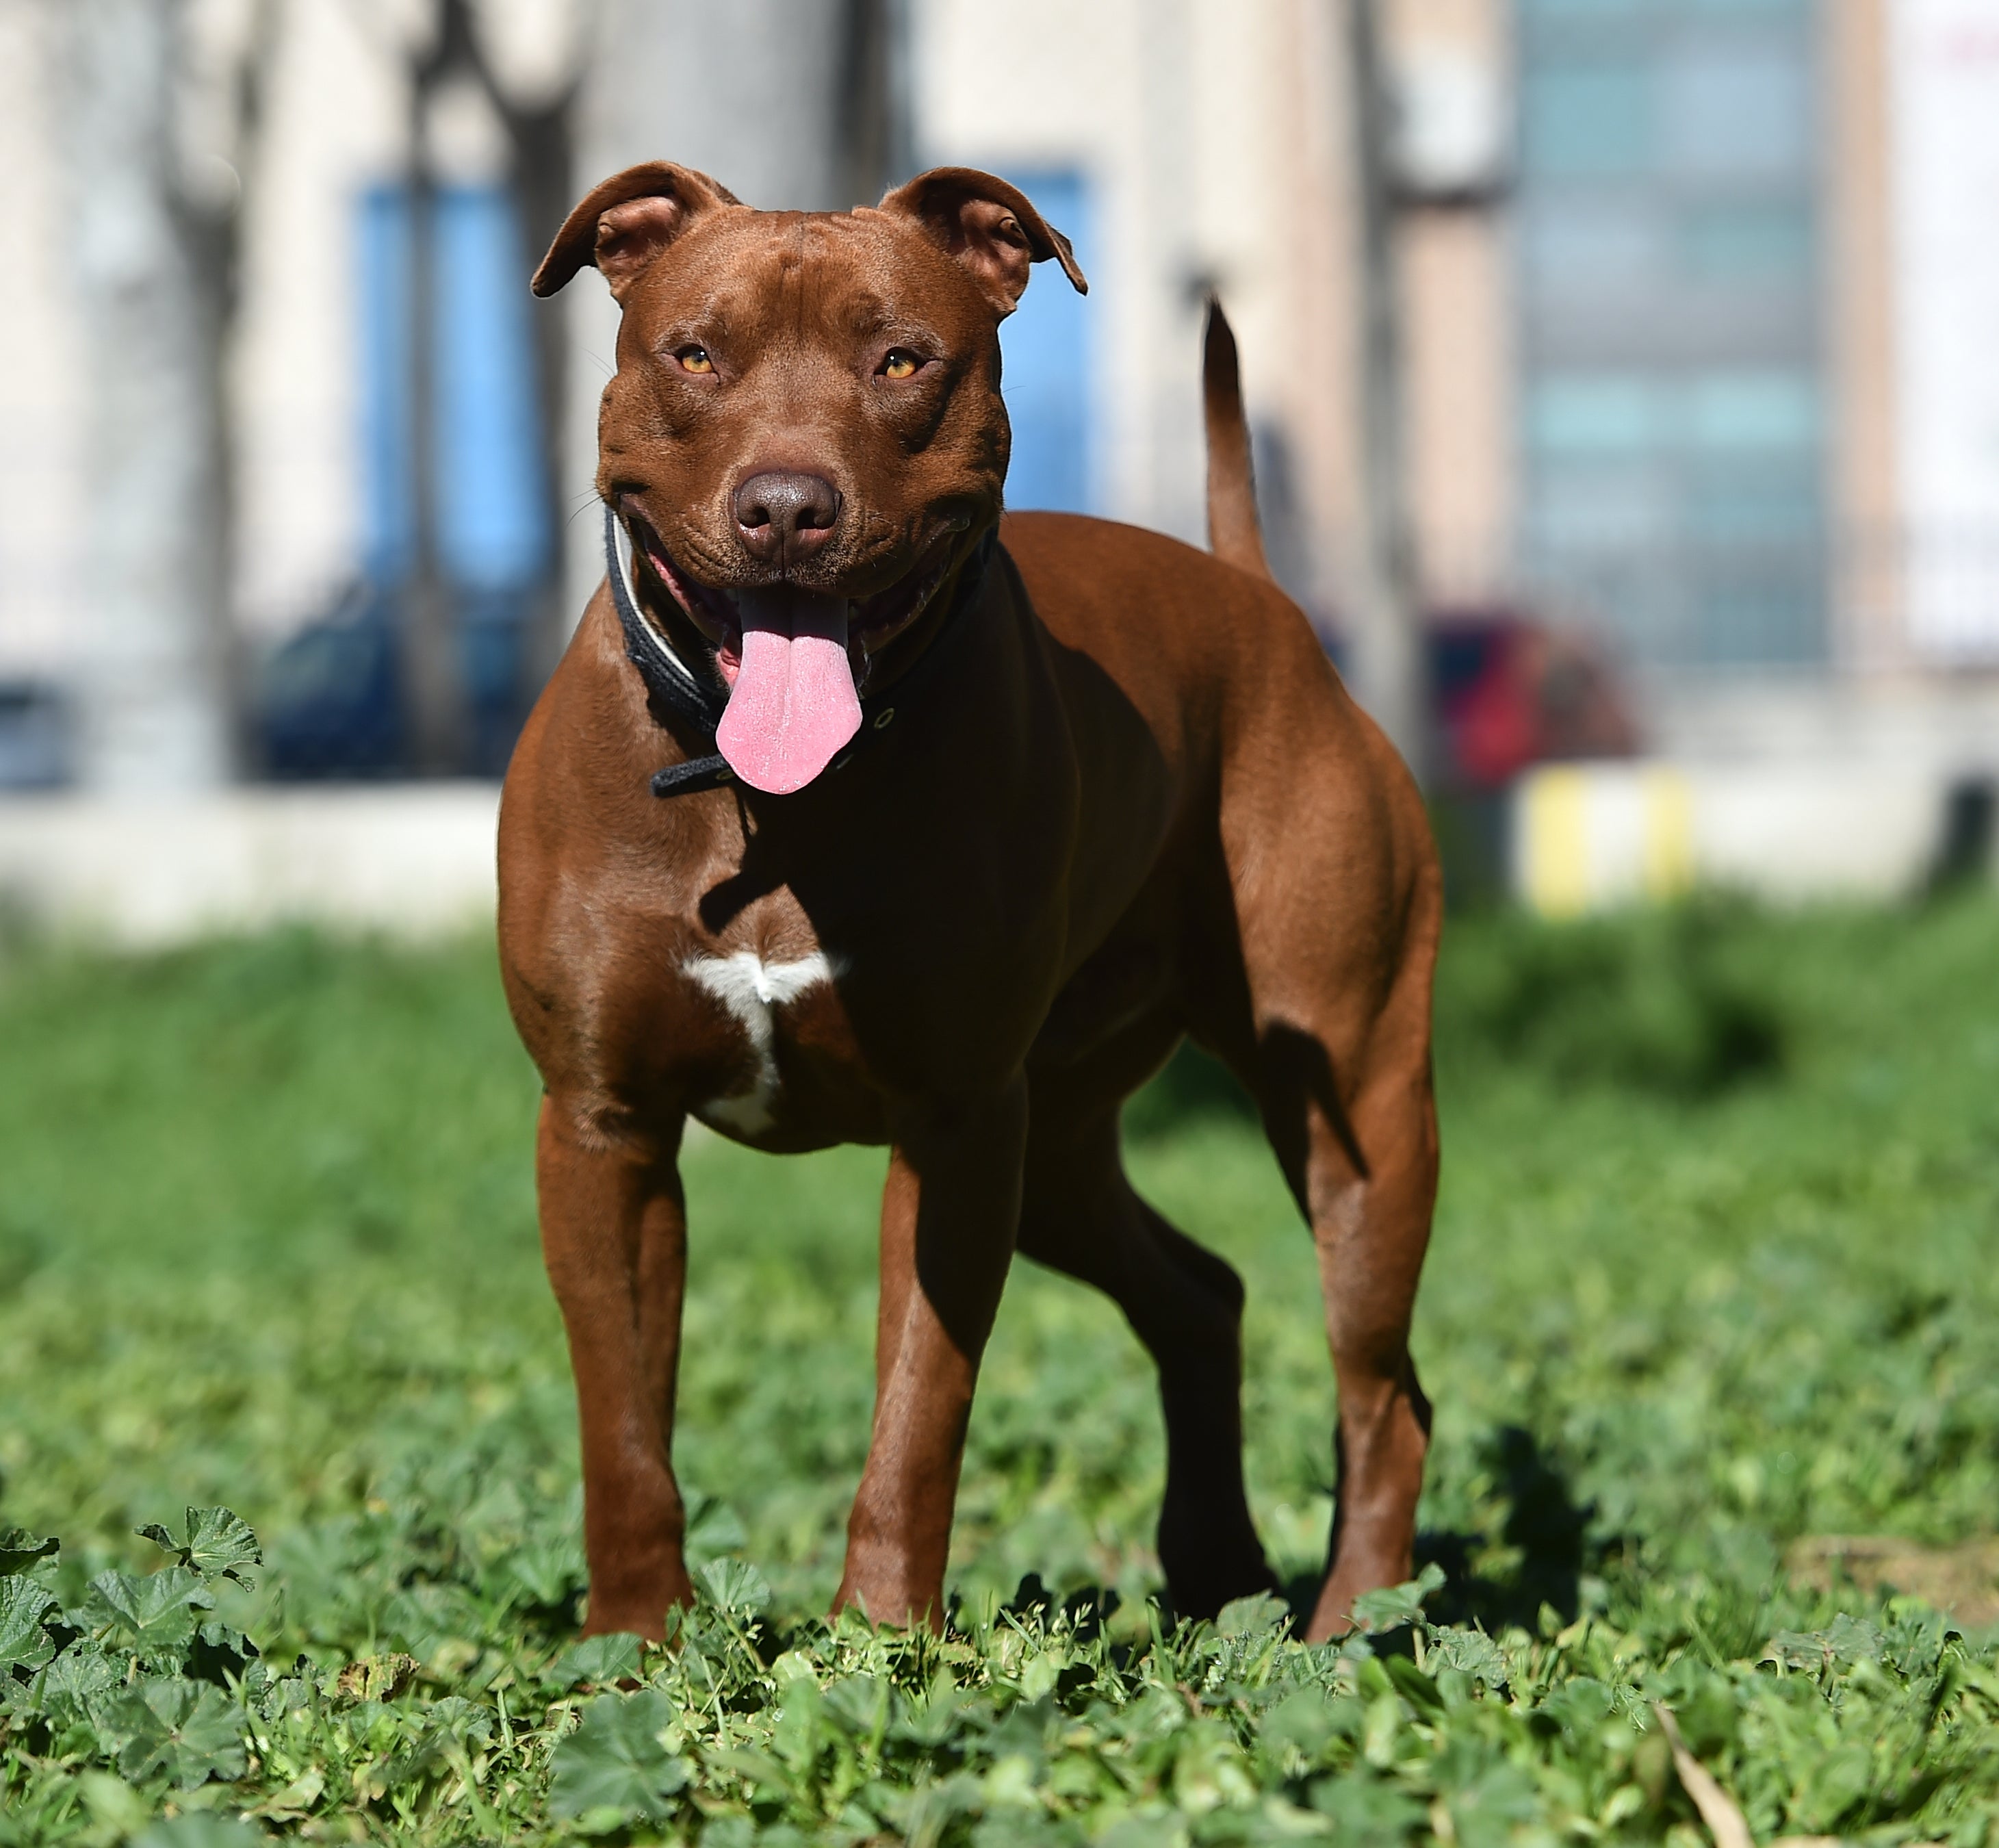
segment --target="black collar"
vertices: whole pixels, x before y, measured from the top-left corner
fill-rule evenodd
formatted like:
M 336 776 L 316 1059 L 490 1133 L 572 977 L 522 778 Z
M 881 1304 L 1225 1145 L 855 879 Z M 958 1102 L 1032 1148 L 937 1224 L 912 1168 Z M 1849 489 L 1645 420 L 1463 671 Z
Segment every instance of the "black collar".
M 649 707 L 657 723 L 676 717 L 702 737 L 712 740 L 728 703 L 729 693 L 713 671 L 691 667 L 639 609 L 629 559 L 631 538 L 609 504 L 604 513 L 607 577 L 625 642 L 625 651 L 646 688 Z M 997 544 L 996 525 L 983 536 L 962 567 L 938 631 L 916 663 L 880 694 L 861 699 L 864 727 L 827 768 L 836 771 L 851 761 L 868 731 L 883 731 L 895 720 L 896 709 L 889 698 L 906 693 L 913 681 L 936 659 L 948 636 L 966 626 L 958 619 L 975 599 Z M 650 784 L 655 796 L 667 798 L 718 789 L 734 781 L 733 771 L 719 754 L 709 754 L 666 767 L 653 774 Z

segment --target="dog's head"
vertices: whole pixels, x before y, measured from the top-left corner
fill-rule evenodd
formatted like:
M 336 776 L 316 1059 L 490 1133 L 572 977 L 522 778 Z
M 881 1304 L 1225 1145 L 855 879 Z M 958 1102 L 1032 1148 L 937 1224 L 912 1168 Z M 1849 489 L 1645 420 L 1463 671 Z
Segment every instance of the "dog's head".
M 535 276 L 535 293 L 551 295 L 587 265 L 601 270 L 623 310 L 616 370 L 601 404 L 598 491 L 626 522 L 650 574 L 713 645 L 732 695 L 718 742 L 740 775 L 757 787 L 785 792 L 810 781 L 854 733 L 871 659 L 915 622 L 999 516 L 1010 434 L 1000 388 L 999 324 L 1017 306 L 1035 262 L 1056 260 L 1079 291 L 1086 286 L 1067 241 L 1005 181 L 965 168 L 934 169 L 889 193 L 878 207 L 834 215 L 753 211 L 702 173 L 653 162 L 607 179 L 571 213 Z

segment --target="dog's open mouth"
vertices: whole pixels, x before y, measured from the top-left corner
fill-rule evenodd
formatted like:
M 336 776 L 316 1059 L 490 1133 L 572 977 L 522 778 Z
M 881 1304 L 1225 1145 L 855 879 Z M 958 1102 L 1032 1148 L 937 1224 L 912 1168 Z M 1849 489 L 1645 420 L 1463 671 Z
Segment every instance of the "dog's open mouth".
M 646 521 L 629 511 L 626 517 L 637 550 L 682 611 L 715 647 L 718 666 L 730 691 L 728 706 L 716 732 L 717 748 L 741 781 L 767 793 L 791 793 L 814 780 L 853 738 L 862 723 L 858 689 L 867 681 L 872 654 L 920 617 L 949 573 L 958 529 L 946 530 L 894 585 L 859 601 L 785 584 L 725 591 L 701 584 L 676 563 Z

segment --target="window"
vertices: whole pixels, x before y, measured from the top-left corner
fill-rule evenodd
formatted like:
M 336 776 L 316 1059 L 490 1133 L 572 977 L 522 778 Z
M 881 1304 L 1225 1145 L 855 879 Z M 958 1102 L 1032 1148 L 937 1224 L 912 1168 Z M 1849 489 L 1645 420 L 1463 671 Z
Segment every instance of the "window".
M 1822 649 L 1821 612 L 1824 587 L 1809 564 L 1801 571 L 1783 561 L 1758 569 L 1752 561 L 1704 571 L 1696 595 L 1699 654 L 1708 662 L 1755 664 L 1803 661 L 1814 658 Z
M 1696 542 L 1717 547 L 1808 546 L 1816 543 L 1821 534 L 1821 496 L 1813 458 L 1764 457 L 1731 459 L 1704 459 L 1689 473 L 1687 491 L 1688 529 Z
M 438 466 L 449 490 L 440 497 L 440 542 L 445 570 L 454 582 L 473 589 L 508 590 L 534 582 L 542 570 L 547 546 L 529 296 L 522 279 L 532 268 L 521 246 L 512 201 L 497 188 L 453 188 L 440 196 L 436 231 L 440 331 L 437 354 L 438 414 Z
M 1560 212 L 1536 215 L 1523 227 L 1526 259 L 1530 282 L 1536 292 L 1554 298 L 1578 296 L 1599 298 L 1606 294 L 1641 290 L 1655 283 L 1665 266 L 1668 244 L 1659 214 L 1625 203 L 1579 200 Z
M 518 593 L 539 577 L 550 546 L 542 491 L 535 363 L 524 277 L 528 272 L 510 197 L 498 187 L 448 187 L 438 192 L 434 230 L 434 452 L 440 561 L 452 584 L 472 593 Z M 358 219 L 364 574 L 377 584 L 393 585 L 407 577 L 415 563 L 411 225 L 407 190 L 399 185 L 369 188 L 359 200 Z
M 1682 50 L 1666 61 L 1661 72 L 1659 107 L 1662 158 L 1675 172 L 1689 175 L 1718 175 L 1738 181 L 1748 177 L 1785 177 L 1803 173 L 1809 169 L 1811 130 L 1810 71 L 1806 61 L 1778 47 L 1718 45 Z
M 1809 283 L 1815 254 L 1810 211 L 1802 204 L 1705 204 L 1688 209 L 1680 227 L 1681 267 L 1691 279 L 1703 282 L 1746 286 L 1781 283 Z
M 1627 16 L 1644 11 L 1647 0 L 1521 0 L 1523 11 L 1530 20 L 1568 23 L 1576 20 Z
M 431 385 L 430 440 L 437 560 L 448 589 L 469 730 L 463 768 L 489 775 L 504 770 L 529 698 L 528 622 L 553 549 L 525 257 L 511 196 L 497 186 L 448 186 L 438 191 L 430 226 L 435 299 L 427 330 Z M 400 606 L 417 560 L 414 229 L 408 190 L 397 184 L 368 189 L 359 200 L 357 219 L 362 522 L 361 622 L 337 621 L 323 635 L 300 636 L 287 733 L 272 732 L 270 756 L 300 772 L 382 769 L 402 753 L 398 630 L 408 615 Z
M 1606 178 L 1636 174 L 1645 167 L 1652 158 L 1654 98 L 1652 78 L 1644 60 L 1634 57 L 1550 64 L 1529 72 L 1522 93 L 1523 159 L 1529 172 L 1569 178 Z
M 1828 9 L 1809 0 L 1516 0 L 1523 156 L 1518 189 L 1522 554 L 1547 595 L 1591 612 L 1647 666 L 1805 657 L 1824 647 L 1824 423 L 1817 283 L 1816 38 Z
M 1533 547 L 1543 558 L 1657 547 L 1672 543 L 1674 521 L 1673 483 L 1667 470 L 1635 459 L 1585 466 L 1567 462 L 1547 465 L 1538 473 L 1533 505 Z
M 1693 379 L 1685 399 L 1685 435 L 1692 447 L 1706 451 L 1810 451 L 1818 442 L 1821 421 L 1819 392 L 1816 382 L 1807 374 L 1785 370 L 1745 369 L 1706 373 Z
M 1695 11 L 1705 13 L 1750 19 L 1797 13 L 1806 6 L 1813 3 L 1813 0 L 1693 0 Z
M 1659 446 L 1667 435 L 1668 405 L 1654 381 L 1637 375 L 1606 374 L 1546 376 L 1531 388 L 1527 408 L 1528 439 L 1534 449 L 1554 455 L 1611 455 L 1645 451 Z
M 1018 308 L 1000 325 L 1003 392 L 1012 429 L 1012 455 L 1004 494 L 1008 506 L 1086 512 L 1093 504 L 1091 413 L 1096 395 L 1089 359 L 1090 322 L 1084 304 L 1055 263 L 1038 264 Z M 1086 185 L 1081 175 L 1069 169 L 1037 173 L 1013 169 L 1010 175 L 1051 225 L 1069 237 L 1086 275 L 1090 272 L 1093 240 Z

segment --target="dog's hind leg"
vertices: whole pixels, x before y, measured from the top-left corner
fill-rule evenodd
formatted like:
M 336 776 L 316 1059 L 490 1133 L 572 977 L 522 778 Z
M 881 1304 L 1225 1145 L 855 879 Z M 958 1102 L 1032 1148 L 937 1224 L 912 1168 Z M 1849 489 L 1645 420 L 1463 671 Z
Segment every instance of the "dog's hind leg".
M 1256 1058 L 1259 1097 L 1273 1146 L 1313 1232 L 1338 1392 L 1337 1493 L 1328 1572 L 1306 1634 L 1316 1641 L 1345 1631 L 1357 1594 L 1408 1578 L 1431 1416 L 1408 1350 L 1408 1333 L 1436 1189 L 1437 1146 L 1427 1038 L 1428 969 L 1408 972 L 1369 1033 L 1357 1040 L 1279 1016 L 1262 1021 Z
M 1327 1575 L 1305 1634 L 1319 1641 L 1347 1628 L 1355 1597 L 1411 1576 L 1416 1507 L 1428 1446 L 1431 1413 L 1409 1352 L 1408 1337 L 1436 1185 L 1436 1139 L 1427 1071 L 1391 1065 L 1370 1073 L 1348 1103 L 1318 1038 L 1284 1025 L 1269 1027 L 1259 1049 L 1266 1117 L 1275 1140 L 1302 1142 L 1303 1149 L 1284 1166 L 1305 1208 L 1315 1239 L 1338 1394 L 1336 1505 Z
M 1239 1325 L 1243 1287 L 1232 1267 L 1176 1230 L 1135 1193 L 1122 1168 L 1115 1105 L 1078 1117 L 1058 1108 L 1043 1109 L 1038 1090 L 1027 1151 L 1019 1248 L 1038 1262 L 1096 1286 L 1116 1302 L 1158 1366 L 1167 1443 L 1167 1481 L 1159 1530 L 1159 1550 L 1173 1605 L 1180 1616 L 1211 1617 L 1231 1599 L 1275 1586 L 1249 1513 L 1242 1479 Z
M 1437 1185 L 1438 1146 L 1430 1066 L 1431 980 L 1441 919 L 1440 880 L 1419 822 L 1400 836 L 1399 865 L 1378 873 L 1372 893 L 1348 859 L 1344 893 L 1325 868 L 1301 867 L 1282 893 L 1243 917 L 1242 947 L 1252 1002 L 1246 1043 L 1231 1060 L 1257 1097 L 1272 1146 L 1314 1236 L 1337 1388 L 1337 1495 L 1327 1575 L 1305 1634 L 1318 1641 L 1347 1629 L 1355 1597 L 1411 1576 L 1416 1509 L 1428 1444 L 1430 1412 L 1409 1354 L 1408 1337 Z

